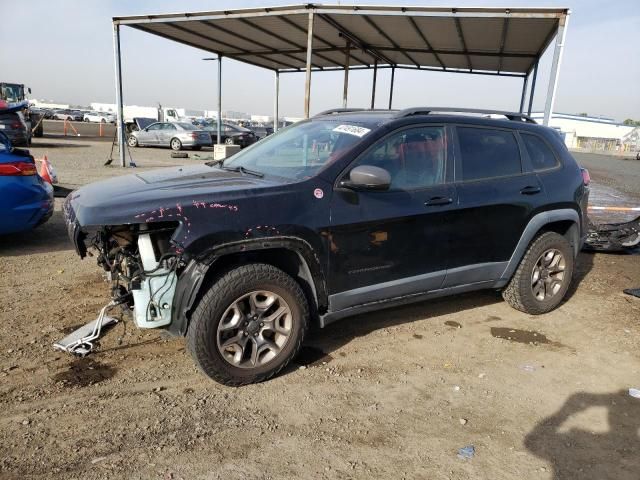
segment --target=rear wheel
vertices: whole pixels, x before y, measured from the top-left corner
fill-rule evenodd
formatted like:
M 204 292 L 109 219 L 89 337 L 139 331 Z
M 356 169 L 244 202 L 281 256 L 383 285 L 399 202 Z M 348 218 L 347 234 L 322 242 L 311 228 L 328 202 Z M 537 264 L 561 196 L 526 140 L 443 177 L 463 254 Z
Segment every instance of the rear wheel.
M 502 293 L 504 299 L 515 309 L 534 315 L 546 313 L 557 307 L 563 299 L 571 282 L 574 266 L 574 259 L 572 246 L 564 236 L 554 232 L 547 232 L 538 236 L 531 244 L 511 280 Z
M 198 145 L 195 146 L 194 147 L 193 145 L 192 150 L 197 151 L 201 150 L 202 146 Z
M 230 145 L 234 145 L 234 141 L 232 137 L 227 137 L 224 142 L 225 144 Z
M 182 144 L 180 140 L 176 138 L 173 138 L 170 142 L 170 146 L 172 150 L 177 151 L 181 150 L 182 148 Z
M 207 376 L 225 385 L 238 386 L 263 381 L 275 375 L 286 366 L 299 350 L 308 327 L 308 304 L 302 290 L 297 282 L 283 271 L 267 264 L 248 264 L 231 270 L 214 283 L 201 300 L 192 316 L 187 335 L 189 349 L 197 365 Z

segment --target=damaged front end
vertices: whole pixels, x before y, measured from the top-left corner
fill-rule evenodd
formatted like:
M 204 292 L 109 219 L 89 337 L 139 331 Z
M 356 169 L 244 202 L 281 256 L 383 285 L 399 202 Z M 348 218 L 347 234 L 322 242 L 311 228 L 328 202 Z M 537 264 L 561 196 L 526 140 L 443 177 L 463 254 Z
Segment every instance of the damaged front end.
M 177 222 L 159 222 L 152 224 L 140 224 L 113 226 L 106 226 L 98 229 L 92 237 L 86 237 L 89 248 L 97 253 L 97 262 L 106 272 L 107 278 L 111 283 L 111 294 L 115 301 L 121 300 L 133 310 L 133 318 L 138 328 L 156 328 L 170 325 L 173 300 L 179 271 L 184 265 L 179 250 L 172 245 L 171 238 L 177 227 Z
M 103 328 L 117 322 L 115 318 L 108 316 L 107 312 L 114 307 L 122 305 L 131 310 L 136 325 L 140 328 L 154 328 L 165 327 L 171 323 L 174 298 L 179 271 L 184 267 L 181 250 L 175 247 L 171 239 L 173 234 L 178 226 L 178 222 L 161 222 L 150 224 L 133 224 L 96 227 L 92 229 L 81 228 L 65 204 L 69 233 L 81 257 L 88 255 L 97 257 L 97 263 L 105 270 L 107 278 L 111 285 L 111 301 L 102 309 L 96 320 L 90 322 L 54 344 L 54 348 L 84 357 L 94 349 L 93 342 L 100 337 Z

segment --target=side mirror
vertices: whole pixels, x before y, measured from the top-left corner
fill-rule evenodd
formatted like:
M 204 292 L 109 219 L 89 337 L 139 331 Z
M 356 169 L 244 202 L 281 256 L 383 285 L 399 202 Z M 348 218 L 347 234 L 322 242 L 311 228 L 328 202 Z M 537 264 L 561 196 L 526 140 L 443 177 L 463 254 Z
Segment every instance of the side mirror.
M 31 94 L 32 92 L 30 87 L 28 87 L 28 93 Z
M 339 184 L 343 187 L 355 190 L 367 190 L 384 191 L 389 189 L 391 182 L 391 177 L 388 171 L 379 167 L 367 165 L 361 165 L 351 170 L 349 174 L 349 180 L 344 180 Z

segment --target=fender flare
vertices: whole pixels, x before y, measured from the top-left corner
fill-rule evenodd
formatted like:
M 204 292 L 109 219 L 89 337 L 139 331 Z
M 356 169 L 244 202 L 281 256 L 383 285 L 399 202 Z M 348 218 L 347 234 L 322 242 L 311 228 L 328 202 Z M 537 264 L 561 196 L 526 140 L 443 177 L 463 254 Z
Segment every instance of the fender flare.
M 537 233 L 546 225 L 560 221 L 572 221 L 575 227 L 571 229 L 572 239 L 572 246 L 574 249 L 574 256 L 577 256 L 581 246 L 581 238 L 579 229 L 580 219 L 578 212 L 576 210 L 567 208 L 541 212 L 533 216 L 525 228 L 507 265 L 496 285 L 497 289 L 507 284 L 515 272 L 529 245 Z
M 328 297 L 325 278 L 322 270 L 320 261 L 311 245 L 306 241 L 298 237 L 291 237 L 279 236 L 237 241 L 218 245 L 190 260 L 178 279 L 172 309 L 172 323 L 166 328 L 172 335 L 185 336 L 188 327 L 189 318 L 205 279 L 210 269 L 215 266 L 217 260 L 227 255 L 238 253 L 245 253 L 278 248 L 283 248 L 296 253 L 305 272 L 311 280 L 310 285 L 317 306 L 327 305 Z

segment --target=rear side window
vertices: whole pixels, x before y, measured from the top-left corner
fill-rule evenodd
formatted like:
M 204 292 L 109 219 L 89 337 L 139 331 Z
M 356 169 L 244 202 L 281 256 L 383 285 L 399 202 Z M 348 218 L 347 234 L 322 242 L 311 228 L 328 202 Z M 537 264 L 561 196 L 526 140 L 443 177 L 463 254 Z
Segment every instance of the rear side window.
M 458 136 L 461 152 L 462 178 L 464 181 L 515 175 L 522 173 L 520 154 L 517 142 L 512 132 L 481 128 L 457 127 Z
M 540 138 L 534 135 L 521 133 L 521 135 L 531 161 L 534 170 L 543 170 L 552 168 L 558 165 L 557 159 L 550 147 Z

